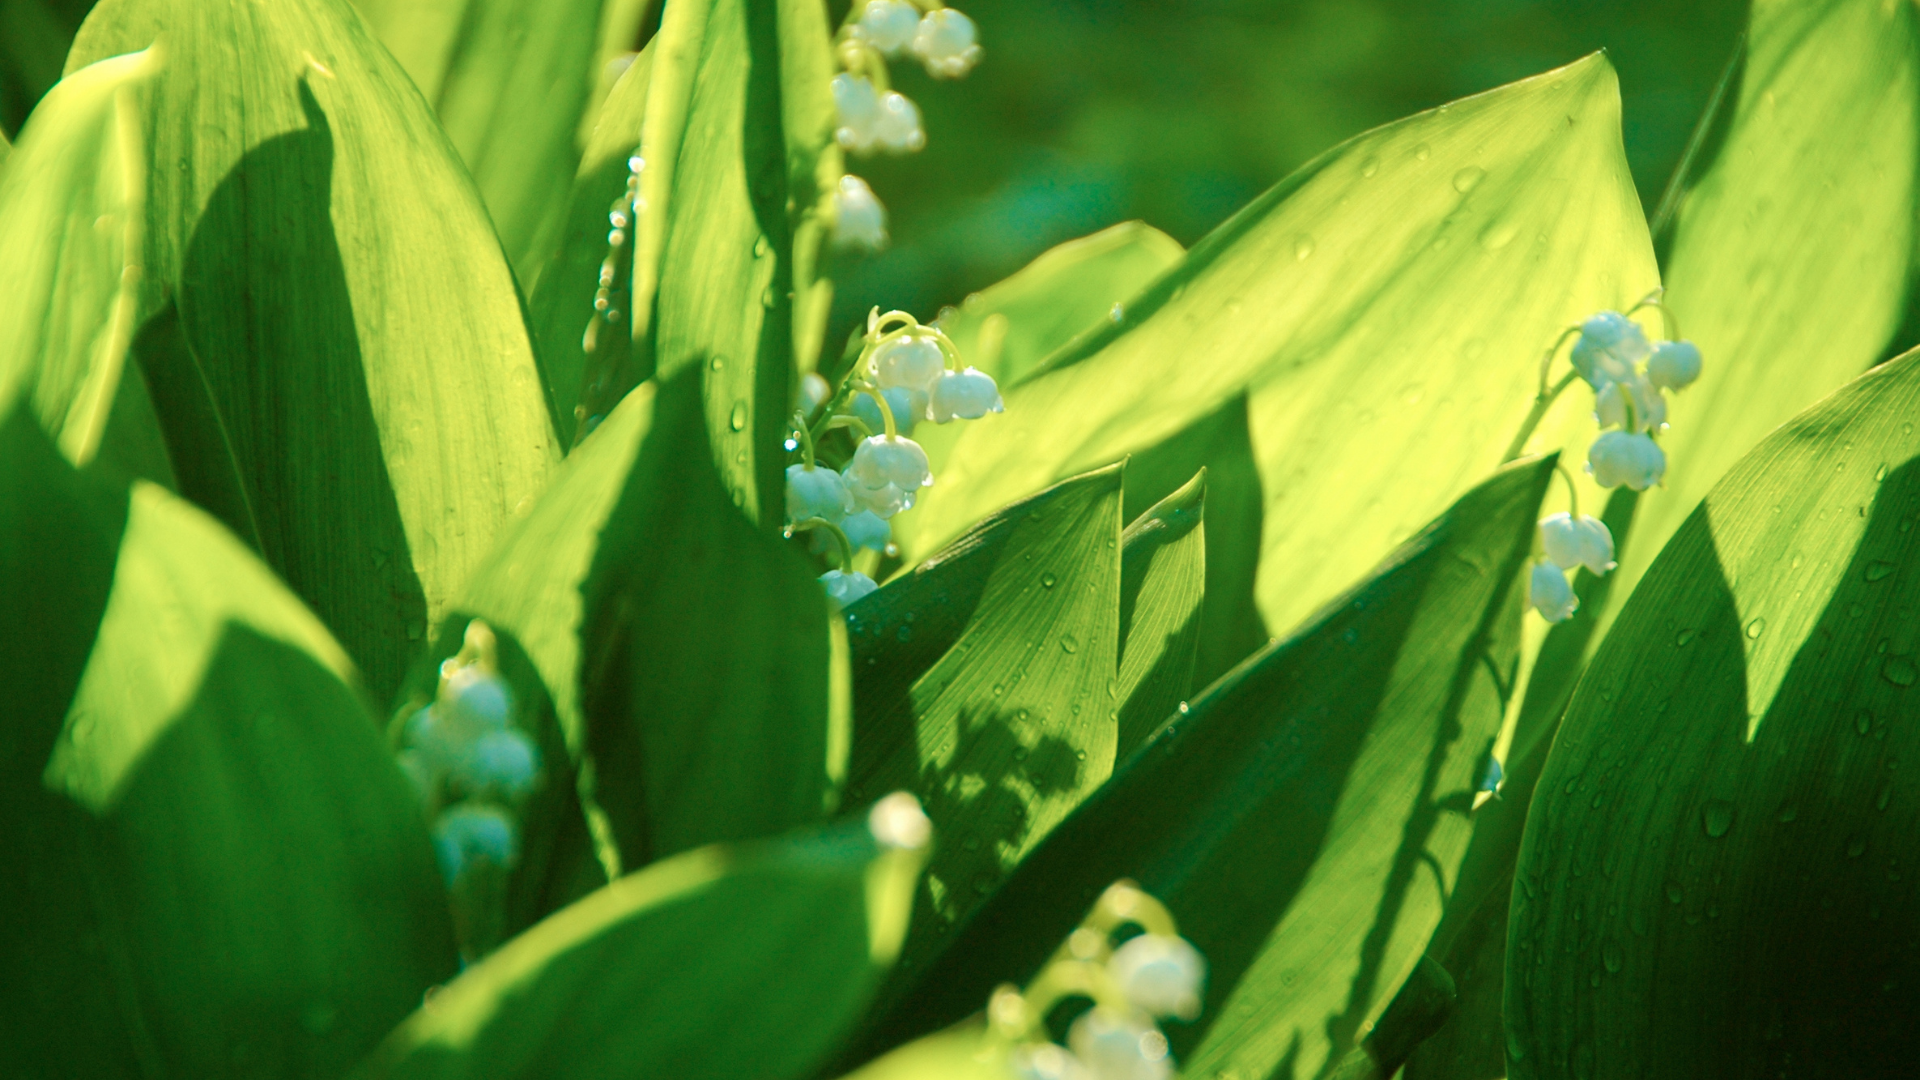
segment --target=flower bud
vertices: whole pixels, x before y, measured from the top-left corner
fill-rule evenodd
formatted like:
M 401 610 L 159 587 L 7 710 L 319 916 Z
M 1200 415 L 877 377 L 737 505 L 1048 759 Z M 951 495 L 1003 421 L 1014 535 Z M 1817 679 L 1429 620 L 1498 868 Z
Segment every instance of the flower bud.
M 990 376 L 969 366 L 962 372 L 945 371 L 934 383 L 930 396 L 928 415 L 937 423 L 947 423 L 954 419 L 977 419 L 991 412 L 1004 412 L 1004 405 L 996 384 Z
M 1667 405 L 1662 392 L 1638 372 L 1624 377 L 1604 384 L 1596 395 L 1594 416 L 1601 427 L 1618 427 L 1625 431 L 1628 421 L 1626 405 L 1630 394 L 1633 407 L 1634 430 L 1638 433 L 1661 430 L 1666 428 Z
M 868 510 L 862 510 L 849 516 L 839 524 L 852 548 L 885 551 L 891 540 L 889 523 Z
M 1597 577 L 1615 568 L 1613 539 L 1607 526 L 1596 518 L 1583 515 L 1576 520 L 1566 513 L 1556 513 L 1539 521 L 1540 536 L 1547 559 L 1562 570 L 1569 570 L 1582 564 Z
M 502 809 L 486 804 L 463 803 L 443 812 L 435 822 L 432 831 L 433 842 L 444 879 L 452 887 L 475 863 L 486 862 L 502 869 L 509 868 L 517 858 L 517 831 L 513 821 Z
M 872 149 L 877 139 L 877 130 L 882 118 L 881 100 L 871 81 L 864 77 L 842 72 L 832 78 L 831 89 L 836 109 L 837 124 L 835 138 L 843 148 L 856 152 L 865 152 Z
M 835 569 L 823 574 L 819 579 L 830 600 L 842 608 L 877 590 L 877 583 L 860 572 L 845 572 Z
M 843 477 L 832 469 L 808 465 L 803 462 L 788 467 L 786 471 L 786 514 L 788 523 L 795 523 L 816 517 L 832 522 L 837 522 L 855 509 Z
M 875 435 L 860 442 L 846 471 L 846 477 L 855 488 L 875 489 L 890 485 L 907 492 L 915 492 L 918 488 L 931 485 L 933 481 L 927 456 L 918 444 L 907 438 Z
M 854 29 L 861 39 L 889 58 L 896 56 L 912 42 L 920 23 L 920 12 L 913 4 L 902 0 L 868 0 Z
M 864 487 L 855 483 L 848 477 L 847 488 L 859 512 L 870 513 L 884 521 L 912 506 L 918 491 L 905 490 L 891 483 L 872 488 Z
M 898 435 L 910 436 L 918 421 L 926 418 L 928 409 L 928 396 L 925 392 L 894 385 L 880 391 L 893 415 Z M 867 393 L 856 394 L 849 406 L 849 411 L 863 422 L 872 433 L 884 432 L 884 419 L 877 403 Z
M 980 59 L 982 51 L 976 40 L 978 31 L 971 19 L 954 9 L 942 7 L 928 13 L 920 20 L 912 46 L 914 53 L 920 57 L 928 73 L 937 78 L 955 78 L 965 75 Z
M 514 708 L 513 694 L 503 679 L 477 664 L 470 664 L 449 673 L 435 715 L 460 739 L 472 739 L 483 730 L 500 730 L 507 726 Z
M 1138 1015 L 1125 1015 L 1097 1005 L 1076 1020 L 1069 1031 L 1069 1044 L 1075 1056 L 1100 1080 L 1167 1080 L 1173 1074 L 1165 1037 L 1154 1025 Z
M 869 811 L 868 822 L 870 833 L 878 844 L 892 850 L 922 850 L 929 844 L 932 838 L 932 825 L 917 798 L 907 791 L 895 791 L 875 802 Z M 869 592 L 874 587 L 869 581 Z
M 1623 484 L 1639 492 L 1659 483 L 1663 478 L 1666 465 L 1666 455 L 1648 435 L 1609 431 L 1602 434 L 1591 447 L 1587 469 L 1599 486 L 1609 489 Z
M 1649 354 L 1650 347 L 1639 325 L 1618 312 L 1602 311 L 1583 322 L 1571 353 L 1571 362 L 1578 373 L 1598 392 L 1608 382 L 1631 376 L 1634 364 Z
M 945 356 L 933 334 L 910 331 L 879 346 L 872 356 L 876 384 L 883 388 L 902 387 L 927 393 L 945 371 Z
M 1124 996 L 1135 1007 L 1155 1017 L 1175 1017 L 1189 1021 L 1199 1015 L 1206 971 L 1205 958 L 1184 938 L 1155 934 L 1143 934 L 1125 942 L 1113 954 L 1109 962 L 1109 969 Z
M 851 174 L 842 176 L 833 200 L 834 216 L 831 239 L 837 247 L 877 251 L 887 245 L 886 217 L 884 208 L 865 181 Z
M 1682 390 L 1697 380 L 1701 372 L 1702 360 L 1698 348 L 1690 341 L 1663 341 L 1655 346 L 1646 367 L 1647 377 L 1654 386 L 1675 391 Z
M 1579 603 L 1564 573 L 1550 562 L 1543 561 L 1534 565 L 1530 577 L 1529 602 L 1547 622 L 1556 623 L 1564 621 L 1574 613 Z
M 873 128 L 873 143 L 880 149 L 897 154 L 920 151 L 925 145 L 926 140 L 920 112 L 912 101 L 898 92 L 889 91 L 880 99 L 878 116 Z
M 539 772 L 539 754 L 530 739 L 517 728 L 486 732 L 458 760 L 453 773 L 455 784 L 468 794 L 494 796 L 510 800 L 517 799 L 530 791 Z

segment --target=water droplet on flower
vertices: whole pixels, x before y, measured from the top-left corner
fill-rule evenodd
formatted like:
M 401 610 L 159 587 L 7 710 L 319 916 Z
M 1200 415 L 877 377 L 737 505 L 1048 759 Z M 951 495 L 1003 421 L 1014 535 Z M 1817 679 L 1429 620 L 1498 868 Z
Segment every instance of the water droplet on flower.
M 734 432 L 743 431 L 747 425 L 748 415 L 747 403 L 743 400 L 736 402 L 731 411 L 729 418 L 729 426 Z
M 1920 668 L 1916 668 L 1913 658 L 1905 655 L 1893 655 L 1887 657 L 1883 664 L 1882 675 L 1889 682 L 1902 687 L 1912 686 L 1920 676 Z
M 797 449 L 799 445 L 798 439 L 788 438 L 783 442 L 783 448 L 790 452 Z
M 1717 839 L 1725 836 L 1732 826 L 1734 818 L 1734 806 L 1730 801 L 1719 799 L 1708 801 L 1702 812 L 1703 826 L 1707 836 Z
M 1892 563 L 1878 560 L 1870 561 L 1865 569 L 1864 574 L 1865 580 L 1869 582 L 1877 582 L 1883 580 L 1894 572 L 1895 567 Z
M 1293 248 L 1294 256 L 1297 261 L 1305 261 L 1315 252 L 1316 243 L 1313 237 L 1304 233 L 1295 238 Z
M 1452 180 L 1452 184 L 1455 190 L 1463 194 L 1467 193 L 1477 186 L 1486 175 L 1485 170 L 1475 166 L 1468 166 L 1457 171 Z

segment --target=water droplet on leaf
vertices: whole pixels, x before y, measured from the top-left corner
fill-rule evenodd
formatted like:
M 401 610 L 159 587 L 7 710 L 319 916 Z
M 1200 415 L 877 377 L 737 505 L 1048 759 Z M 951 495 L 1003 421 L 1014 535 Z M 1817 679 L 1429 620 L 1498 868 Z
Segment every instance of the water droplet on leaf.
M 1474 189 L 1486 175 L 1485 170 L 1475 166 L 1468 166 L 1457 171 L 1452 179 L 1452 184 L 1456 191 L 1465 194 Z
M 1734 805 L 1727 800 L 1717 799 L 1708 802 L 1703 810 L 1702 817 L 1704 830 L 1710 838 L 1719 838 L 1725 836 L 1732 826 L 1734 818 Z
M 1895 655 L 1887 657 L 1883 664 L 1882 675 L 1889 682 L 1897 686 L 1906 687 L 1912 686 L 1920 676 L 1920 668 L 1916 668 L 1913 658 L 1905 655 Z
M 748 418 L 748 410 L 746 402 L 742 400 L 735 403 L 729 417 L 729 425 L 732 430 L 737 432 L 745 429 Z
M 1883 580 L 1894 572 L 1895 567 L 1892 563 L 1879 560 L 1870 561 L 1865 569 L 1864 574 L 1865 580 L 1869 582 L 1877 582 Z

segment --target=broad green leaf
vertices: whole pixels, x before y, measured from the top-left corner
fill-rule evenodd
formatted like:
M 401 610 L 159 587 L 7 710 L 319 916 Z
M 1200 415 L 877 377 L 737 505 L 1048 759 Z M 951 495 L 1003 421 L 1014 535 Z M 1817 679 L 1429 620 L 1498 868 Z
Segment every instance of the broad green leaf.
M 737 848 L 710 847 L 688 852 L 610 885 L 543 922 L 449 985 L 393 1034 L 357 1073 L 359 1078 L 600 1078 L 612 1076 L 795 1080 L 807 1077 L 857 1017 L 899 944 L 924 851 L 881 844 L 863 823 Z
M 891 1051 L 847 1075 L 844 1080 L 1006 1080 L 1011 1074 L 1007 1066 L 1007 1048 L 986 1036 L 979 1025 L 968 1025 L 920 1039 Z
M 1121 538 L 1120 638 L 1122 646 L 1117 689 L 1119 702 L 1117 760 L 1124 760 L 1170 717 L 1191 693 L 1205 578 L 1203 511 L 1207 489 L 1204 471 L 1128 525 Z
M 531 505 L 558 455 L 511 275 L 465 170 L 406 76 L 341 0 L 288 0 L 268 6 L 207 5 L 193 0 L 105 0 L 81 27 L 68 68 L 148 46 L 164 31 L 167 62 L 151 81 L 145 302 L 153 316 L 135 344 L 184 494 L 212 508 L 262 554 L 342 639 L 381 699 L 392 692 L 421 640 L 486 552 L 506 517 Z
M 17 134 L 38 101 L 61 78 L 62 64 L 78 27 L 92 6 L 91 0 L 12 0 L 0 6 L 0 134 L 0 138 Z
M 449 915 L 415 795 L 375 732 L 349 660 L 316 619 L 245 548 L 210 518 L 149 483 L 117 488 L 72 469 L 24 410 L 15 410 L 0 433 L 0 671 L 23 693 L 0 736 L 0 874 L 10 883 L 0 903 L 0 1046 L 10 1068 L 37 1075 L 338 1076 L 455 967 Z
M 1914 236 L 1916 169 L 1920 162 L 1920 57 L 1913 5 L 1862 0 L 1755 0 L 1737 109 L 1714 165 L 1682 201 L 1666 275 L 1667 297 L 1685 335 L 1699 345 L 1704 359 L 1702 379 L 1672 401 L 1670 430 L 1661 437 L 1670 461 L 1665 492 L 1645 502 L 1635 557 L 1622 561 L 1619 595 L 1625 596 L 1700 499 L 1736 461 L 1776 426 L 1875 363 L 1903 316 Z
M 1200 1023 L 1168 1030 L 1188 1076 L 1312 1077 L 1368 1029 L 1419 959 L 1467 843 L 1477 772 L 1498 729 L 1516 656 L 1523 573 L 1539 504 L 1554 462 L 1540 459 L 1507 468 L 1472 491 L 1307 626 L 1265 650 L 1204 692 L 1038 846 L 933 960 L 915 971 L 862 1045 L 878 1049 L 978 1010 L 995 983 L 1030 979 L 1108 883 L 1126 876 L 1162 900 L 1210 963 L 1209 989 Z
M 575 137 L 595 83 L 603 0 L 355 0 L 355 5 L 426 96 L 479 188 L 508 256 L 523 281 L 531 286 L 559 234 L 565 196 L 580 156 Z
M 1603 307 L 1627 304 L 1657 283 L 1652 251 L 1620 143 L 1617 79 L 1603 56 L 1597 56 L 1361 135 L 1309 164 L 1204 239 L 1180 265 L 1128 305 L 1122 321 L 1080 338 L 1007 396 L 1007 412 L 969 425 L 940 484 L 924 501 L 919 552 L 1000 504 L 1062 476 L 1159 444 L 1244 392 L 1266 502 L 1257 598 L 1267 626 L 1282 630 L 1307 616 L 1495 468 L 1533 404 L 1540 354 L 1564 325 Z M 1583 447 L 1593 431 L 1589 405 L 1568 394 L 1535 439 L 1541 448 Z
M 1114 764 L 1118 704 L 1116 694 L 1121 574 L 1120 469 L 1117 465 L 1069 482 L 972 538 L 979 552 L 960 581 L 940 572 L 939 560 L 853 606 L 848 625 L 856 671 L 894 659 L 886 642 L 909 643 L 923 633 L 952 643 L 927 665 L 912 653 L 900 657 L 911 684 L 856 684 L 856 729 L 848 795 L 855 803 L 901 787 L 918 793 L 943 840 L 930 865 L 906 955 L 911 963 L 925 956 L 1068 812 L 1108 777 Z M 969 553 L 965 542 L 948 554 L 957 561 Z
M 572 446 L 585 413 L 581 405 L 588 350 L 598 353 L 597 369 L 623 381 L 636 377 L 628 373 L 632 340 L 623 314 L 610 323 L 594 306 L 604 267 L 612 296 L 624 297 L 617 258 L 627 249 L 609 246 L 610 216 L 626 193 L 632 156 L 637 152 L 655 48 L 650 47 L 639 54 L 613 86 L 599 110 L 575 177 L 560 238 L 529 299 L 529 321 L 554 405 L 563 445 Z M 609 303 L 609 312 L 625 313 L 625 299 Z
M 1511 1077 L 1747 1075 L 1898 1075 L 1920 1048 L 1912 1025 L 1920 968 L 1904 934 L 1920 917 L 1908 870 L 1920 856 L 1915 799 L 1895 767 L 1913 759 L 1920 735 L 1907 721 L 1920 668 L 1911 612 L 1920 600 L 1920 550 L 1911 528 L 1920 498 L 1920 442 L 1911 419 L 1920 408 L 1920 354 L 1908 354 L 1844 388 L 1770 435 L 1718 483 L 1657 558 L 1602 644 L 1569 707 L 1528 817 L 1509 929 L 1505 993 Z
M 0 402 L 22 397 L 71 462 L 85 466 L 99 452 L 118 395 L 137 316 L 143 266 L 147 165 L 142 121 L 149 84 L 165 59 L 151 50 L 99 62 L 58 83 L 38 108 L 0 183 L 0 291 L 10 299 L 0 319 Z

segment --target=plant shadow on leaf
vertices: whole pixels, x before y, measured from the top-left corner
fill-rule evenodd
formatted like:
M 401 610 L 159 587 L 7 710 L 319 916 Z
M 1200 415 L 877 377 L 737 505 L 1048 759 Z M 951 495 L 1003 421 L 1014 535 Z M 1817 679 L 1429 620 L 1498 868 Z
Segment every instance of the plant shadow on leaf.
M 424 634 L 427 613 L 371 405 L 346 274 L 328 210 L 335 155 L 329 120 L 303 79 L 298 85 L 308 128 L 267 139 L 245 154 L 214 191 L 188 245 L 181 274 L 177 332 L 165 313 L 143 330 L 137 348 L 184 495 L 214 511 L 235 533 L 256 542 L 264 558 L 333 631 L 360 667 L 377 701 L 394 693 Z M 309 403 L 328 412 L 295 424 L 291 402 Z
M 959 718 L 960 743 L 968 747 L 964 768 L 950 768 L 934 760 L 923 763 L 916 790 L 931 821 L 966 822 L 968 834 L 962 843 L 969 852 L 985 848 L 1002 862 L 1016 858 L 1030 829 L 1032 799 L 1070 792 L 1079 784 L 1083 765 L 1072 742 L 1034 729 L 1036 725 L 1017 720 L 1013 714 L 963 714 Z M 916 920 L 937 917 L 925 904 L 928 894 L 922 891 Z M 948 883 L 950 888 L 972 888 L 969 882 Z

